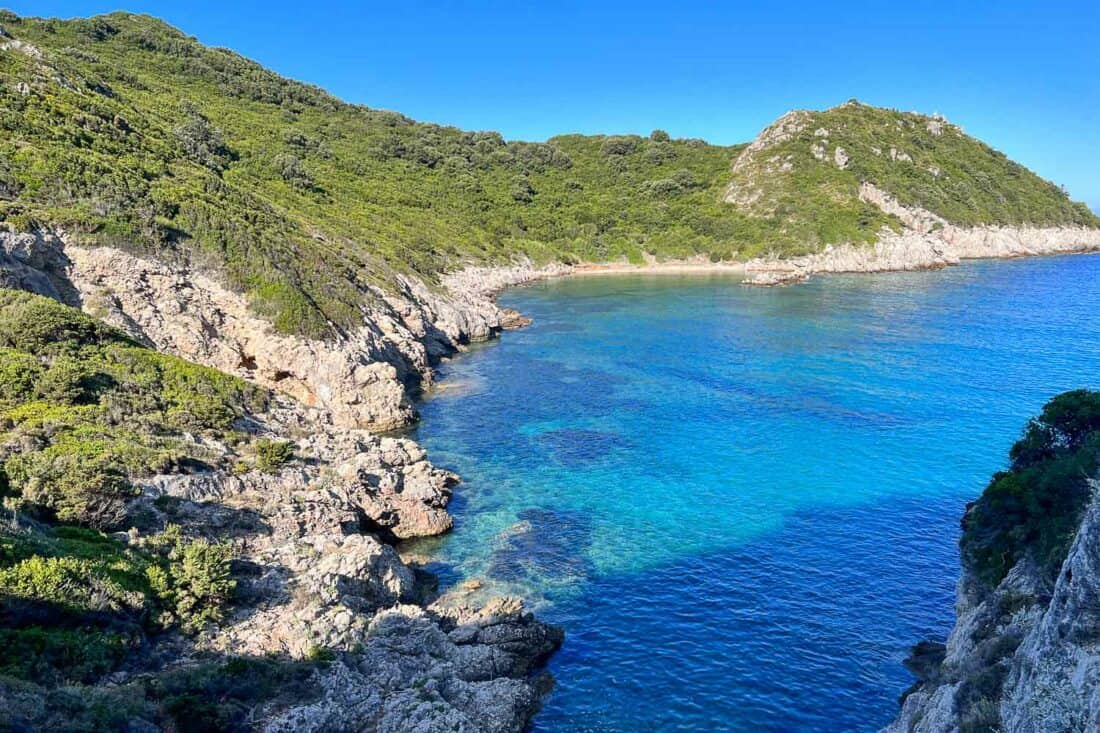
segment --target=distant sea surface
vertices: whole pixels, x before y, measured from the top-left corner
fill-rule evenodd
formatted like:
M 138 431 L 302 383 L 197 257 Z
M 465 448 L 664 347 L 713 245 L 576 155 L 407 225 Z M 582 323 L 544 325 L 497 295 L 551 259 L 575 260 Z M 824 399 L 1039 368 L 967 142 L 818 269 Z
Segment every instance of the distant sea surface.
M 423 419 L 414 433 L 436 463 L 463 475 L 454 501 L 455 531 L 427 547 L 444 587 L 477 577 L 486 593 L 518 593 L 545 619 L 565 626 L 568 638 L 549 666 L 558 683 L 534 725 L 534 731 L 875 731 L 894 717 L 899 695 L 913 682 L 901 662 L 917 639 L 943 639 L 952 626 L 959 523 L 965 504 L 979 494 L 1028 420 L 1054 393 L 1078 387 L 1100 387 L 1100 255 L 974 262 L 939 272 L 821 277 L 788 289 L 752 289 L 727 276 L 613 276 L 557 280 L 508 291 L 500 301 L 534 318 L 534 324 L 443 364 L 441 385 L 421 406 Z

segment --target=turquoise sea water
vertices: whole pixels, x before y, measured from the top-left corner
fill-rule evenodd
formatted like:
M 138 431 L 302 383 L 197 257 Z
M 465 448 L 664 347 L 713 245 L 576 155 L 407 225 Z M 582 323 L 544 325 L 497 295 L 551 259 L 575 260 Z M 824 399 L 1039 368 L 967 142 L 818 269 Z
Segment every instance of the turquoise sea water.
M 873 731 L 890 720 L 910 679 L 900 662 L 918 638 L 942 638 L 951 627 L 959 522 L 965 503 L 978 495 L 1026 421 L 1053 393 L 1081 386 L 1100 387 L 1100 255 L 974 263 L 939 272 L 827 277 L 786 289 L 747 289 L 728 276 L 621 276 L 560 280 L 509 291 L 500 300 L 534 318 L 534 324 L 444 364 L 441 387 L 421 405 L 423 419 L 415 433 L 433 460 L 465 477 L 452 504 L 456 531 L 429 547 L 444 585 L 479 577 L 488 591 L 521 594 L 547 619 L 567 627 L 567 643 L 549 665 L 558 685 L 535 722 L 535 731 Z

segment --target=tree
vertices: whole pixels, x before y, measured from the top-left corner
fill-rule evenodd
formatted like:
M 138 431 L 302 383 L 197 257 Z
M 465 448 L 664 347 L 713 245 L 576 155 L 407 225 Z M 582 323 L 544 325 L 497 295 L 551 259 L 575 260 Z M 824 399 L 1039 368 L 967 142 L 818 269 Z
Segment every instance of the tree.
M 601 145 L 601 154 L 606 157 L 619 156 L 625 156 L 635 151 L 638 147 L 638 143 L 637 139 L 621 136 L 607 138 Z
M 258 470 L 267 473 L 273 473 L 291 461 L 294 456 L 293 444 L 289 441 L 280 441 L 267 438 L 261 438 L 256 443 L 256 466 Z
M 685 189 L 689 189 L 694 188 L 700 185 L 696 176 L 692 171 L 685 169 L 680 169 L 672 174 L 672 179 L 680 186 Z
M 231 572 L 231 563 L 235 553 L 228 543 L 215 543 L 202 539 L 185 541 L 179 526 L 170 524 L 163 533 L 147 542 L 160 556 L 161 562 L 148 566 L 146 573 L 151 588 L 168 608 L 172 617 L 188 632 L 197 632 L 208 623 L 222 620 L 225 606 L 232 596 L 236 585 Z
M 1100 392 L 1077 390 L 1059 395 L 1048 402 L 1039 416 L 1031 421 L 1009 453 L 1012 461 L 1010 470 L 997 473 L 981 496 L 968 510 L 960 543 L 964 560 L 977 575 L 990 585 L 997 585 L 1020 559 L 1028 555 L 1050 576 L 1055 575 L 1063 562 L 1081 515 L 1090 498 L 1089 478 L 1095 475 L 1100 465 Z
M 174 133 L 186 156 L 203 166 L 218 172 L 224 170 L 235 157 L 223 140 L 221 132 L 210 123 L 208 119 L 192 106 L 188 104 L 184 108 L 184 122 L 174 129 Z
M 536 192 L 529 180 L 525 176 L 514 178 L 512 185 L 511 192 L 512 199 L 523 204 L 531 203 L 534 199 Z
M 86 403 L 90 396 L 90 374 L 85 364 L 80 360 L 67 355 L 59 355 L 39 379 L 37 385 L 39 394 L 48 401 L 67 405 L 74 405 Z
M 297 156 L 287 153 L 281 153 L 275 157 L 275 166 L 280 175 L 287 183 L 296 188 L 306 190 L 313 188 L 314 182 L 312 177 L 305 168 L 302 162 Z

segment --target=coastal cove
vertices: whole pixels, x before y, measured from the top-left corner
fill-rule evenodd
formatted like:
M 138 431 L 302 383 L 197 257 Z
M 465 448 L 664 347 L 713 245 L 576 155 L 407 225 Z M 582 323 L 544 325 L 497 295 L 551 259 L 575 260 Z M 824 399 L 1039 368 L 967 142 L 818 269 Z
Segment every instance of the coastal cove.
M 499 303 L 534 319 L 532 325 L 442 364 L 437 386 L 419 406 L 423 421 L 411 432 L 435 463 L 464 477 L 449 508 L 456 522 L 452 534 L 417 545 L 446 589 L 476 578 L 472 601 L 503 592 L 523 596 L 543 619 L 566 627 L 566 643 L 549 664 L 558 684 L 533 724 L 536 731 L 671 729 L 875 731 L 897 714 L 897 698 L 913 681 L 900 662 L 916 639 L 944 637 L 951 628 L 959 521 L 966 503 L 978 495 L 1028 417 L 1059 390 L 1098 385 L 1100 256 L 968 262 L 943 271 L 821 277 L 791 289 L 740 288 L 736 274 L 644 275 L 555 279 L 504 292 Z
M 895 18 L 779 9 L 593 9 L 547 7 L 550 14 L 440 7 L 266 8 L 263 22 L 220 22 L 227 5 L 192 6 L 177 29 L 163 3 L 86 17 L 95 3 L 62 0 L 0 15 L 0 465 L 0 730 L 60 733 L 582 733 L 742 731 L 833 733 L 1086 733 L 1100 730 L 1100 222 L 1090 168 L 1088 78 L 1088 12 L 983 8 L 973 13 L 895 13 L 943 69 L 892 52 Z M 763 66 L 742 42 L 701 44 L 708 34 L 763 42 L 769 30 L 794 50 Z M 1041 53 L 998 55 L 1011 28 Z M 884 43 L 861 67 L 854 38 Z M 488 81 L 499 70 L 517 75 L 519 93 Z

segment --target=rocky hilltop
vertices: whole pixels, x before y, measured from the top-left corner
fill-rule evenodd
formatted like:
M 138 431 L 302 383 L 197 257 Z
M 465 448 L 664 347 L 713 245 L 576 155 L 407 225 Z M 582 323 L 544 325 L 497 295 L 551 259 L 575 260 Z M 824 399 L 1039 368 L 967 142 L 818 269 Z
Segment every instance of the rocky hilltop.
M 919 679 L 903 697 L 900 714 L 884 733 L 968 733 L 1002 731 L 1009 733 L 1083 733 L 1100 729 L 1100 482 L 1094 480 L 1100 461 L 1100 397 L 1092 391 L 1067 392 L 1051 401 L 1012 450 L 1010 470 L 997 474 L 980 499 L 969 507 L 963 523 L 963 564 L 956 605 L 957 622 L 945 644 L 927 640 L 915 646 L 907 665 Z
M 780 249 L 748 261 L 749 283 L 763 285 L 797 282 L 815 273 L 935 269 L 955 264 L 963 259 L 1012 257 L 1100 250 L 1100 234 L 1095 217 L 1082 205 L 1069 202 L 1060 190 L 972 137 L 943 117 L 879 109 L 853 101 L 823 112 L 790 111 L 768 127 L 735 158 L 723 200 L 754 219 L 781 219 L 786 230 L 804 241 L 804 252 Z

